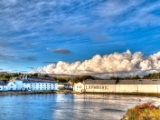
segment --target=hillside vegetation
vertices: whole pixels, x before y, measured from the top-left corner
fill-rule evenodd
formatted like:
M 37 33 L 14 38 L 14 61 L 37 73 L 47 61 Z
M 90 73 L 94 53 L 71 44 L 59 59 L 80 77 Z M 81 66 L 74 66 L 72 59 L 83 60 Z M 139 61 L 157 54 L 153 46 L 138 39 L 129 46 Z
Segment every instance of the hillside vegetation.
M 59 83 L 71 82 L 72 83 L 83 82 L 83 80 L 89 79 L 93 79 L 95 78 L 89 75 L 87 76 L 80 76 L 68 77 L 70 76 L 66 77 L 68 76 L 62 77 L 62 76 L 60 77 L 47 74 L 41 74 L 35 73 L 33 74 L 28 74 L 30 78 L 31 77 L 41 78 L 48 77 L 53 78 Z M 118 80 L 116 79 L 123 80 L 127 80 L 142 79 L 160 79 L 160 72 L 158 73 L 151 73 L 146 75 L 142 77 L 137 76 L 139 75 L 124 77 L 123 78 L 117 77 L 110 77 L 110 80 Z M 0 73 L 0 80 L 11 80 L 13 78 L 17 77 L 21 78 L 26 74 L 20 73 Z M 95 79 L 99 79 L 101 78 L 97 78 Z
M 155 107 L 157 106 L 150 104 L 152 103 L 143 103 L 145 104 L 138 105 L 133 108 L 129 109 L 126 114 L 121 120 L 160 120 L 160 107 Z

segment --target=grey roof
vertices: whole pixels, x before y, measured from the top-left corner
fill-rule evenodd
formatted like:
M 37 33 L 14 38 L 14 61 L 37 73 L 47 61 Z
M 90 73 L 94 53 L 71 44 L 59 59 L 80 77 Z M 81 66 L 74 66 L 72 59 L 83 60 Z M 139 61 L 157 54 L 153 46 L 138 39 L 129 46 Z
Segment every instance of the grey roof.
M 160 84 L 160 79 L 145 79 L 131 80 L 118 80 L 120 81 L 114 80 L 88 80 L 90 79 L 84 81 L 85 84 Z
M 7 85 L 8 81 L 9 80 L 0 80 L 0 85 Z
M 43 83 L 56 83 L 55 79 L 51 78 L 29 78 L 26 80 L 24 80 L 24 83 L 38 83 L 36 82 Z

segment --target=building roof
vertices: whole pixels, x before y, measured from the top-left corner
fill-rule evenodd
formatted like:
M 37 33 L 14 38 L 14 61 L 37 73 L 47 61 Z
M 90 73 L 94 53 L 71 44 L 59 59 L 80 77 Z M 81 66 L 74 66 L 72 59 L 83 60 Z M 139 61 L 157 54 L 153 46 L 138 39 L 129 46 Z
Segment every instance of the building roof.
M 0 80 L 0 85 L 7 85 L 8 84 L 8 80 Z
M 160 79 L 145 79 L 131 80 L 117 80 L 119 81 L 115 80 L 93 80 L 87 79 L 89 80 L 85 80 L 84 83 L 87 84 L 160 84 Z
M 28 83 L 33 82 L 31 83 L 35 82 L 34 83 L 40 82 L 38 83 L 56 83 L 55 79 L 51 78 L 28 78 L 28 79 L 23 81 L 24 83 Z

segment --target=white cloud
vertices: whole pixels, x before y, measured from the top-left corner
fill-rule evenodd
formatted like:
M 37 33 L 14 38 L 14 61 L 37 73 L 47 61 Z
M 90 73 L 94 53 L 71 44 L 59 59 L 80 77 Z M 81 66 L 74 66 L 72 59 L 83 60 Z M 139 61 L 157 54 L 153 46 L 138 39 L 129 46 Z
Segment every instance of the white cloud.
M 56 64 L 50 64 L 44 67 L 40 67 L 29 72 L 34 73 L 36 72 L 41 73 L 58 74 L 77 75 L 87 75 L 85 74 L 93 75 L 97 75 L 100 77 L 106 77 L 114 75 L 119 76 L 125 76 L 137 74 L 142 75 L 146 73 L 152 72 L 159 71 L 160 67 L 160 52 L 157 53 L 149 56 L 147 57 L 143 57 L 143 55 L 141 52 L 137 52 L 132 54 L 128 49 L 126 52 L 120 53 L 116 52 L 112 54 L 102 56 L 98 55 L 95 55 L 92 59 L 86 60 L 83 62 L 77 61 L 73 63 L 69 63 L 60 61 Z

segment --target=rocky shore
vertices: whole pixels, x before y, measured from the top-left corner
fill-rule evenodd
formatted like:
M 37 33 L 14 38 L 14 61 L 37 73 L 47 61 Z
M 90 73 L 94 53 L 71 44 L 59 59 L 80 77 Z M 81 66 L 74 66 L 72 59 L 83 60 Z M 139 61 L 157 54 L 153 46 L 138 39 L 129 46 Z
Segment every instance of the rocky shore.
M 143 96 L 158 97 L 160 98 L 160 93 L 81 93 L 70 90 L 59 90 L 55 91 L 5 91 L 1 92 L 3 91 L 0 92 L 0 96 L 9 95 L 23 95 L 27 94 L 25 95 L 30 94 L 105 94 L 120 95 L 130 95 Z
M 8 91 L 6 92 L 0 92 L 0 96 L 11 95 L 22 95 L 35 94 L 72 94 L 72 92 L 68 91 L 67 92 L 61 91 L 62 92 L 56 91 Z

